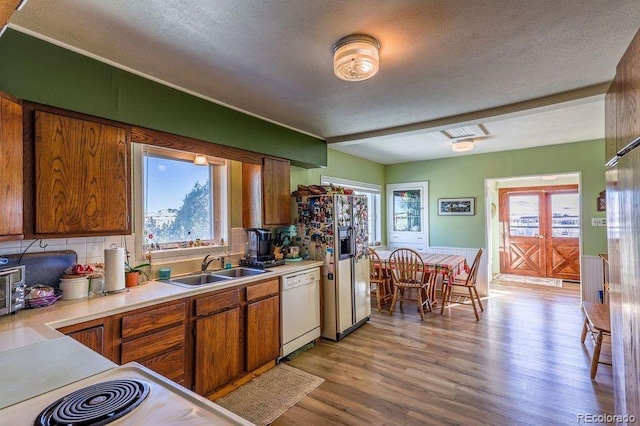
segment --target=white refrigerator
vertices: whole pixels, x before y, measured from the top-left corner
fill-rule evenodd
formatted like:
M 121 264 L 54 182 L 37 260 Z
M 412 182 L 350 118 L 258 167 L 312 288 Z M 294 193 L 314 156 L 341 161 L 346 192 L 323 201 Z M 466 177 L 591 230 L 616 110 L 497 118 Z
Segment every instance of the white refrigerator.
M 368 216 L 366 196 L 333 194 L 301 197 L 296 198 L 297 215 L 296 220 L 297 232 L 311 259 L 324 260 L 323 277 L 323 318 L 322 337 L 337 341 L 367 322 L 371 314 L 371 307 L 369 282 L 368 237 Z

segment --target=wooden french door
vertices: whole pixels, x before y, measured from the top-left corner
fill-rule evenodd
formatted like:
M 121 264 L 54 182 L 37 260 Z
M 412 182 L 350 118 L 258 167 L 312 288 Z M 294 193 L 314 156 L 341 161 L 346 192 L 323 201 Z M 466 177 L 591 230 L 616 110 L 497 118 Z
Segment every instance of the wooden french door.
M 559 186 L 519 188 L 504 188 L 499 190 L 501 246 L 500 251 L 500 269 L 502 273 L 573 280 L 580 280 L 580 263 L 579 250 L 580 222 L 578 189 L 577 185 L 563 185 Z

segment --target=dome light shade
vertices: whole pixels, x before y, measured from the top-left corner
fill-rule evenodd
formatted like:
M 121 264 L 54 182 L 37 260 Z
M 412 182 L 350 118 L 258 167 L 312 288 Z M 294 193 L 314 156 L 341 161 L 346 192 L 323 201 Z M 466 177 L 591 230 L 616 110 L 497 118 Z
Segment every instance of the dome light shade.
M 474 146 L 473 140 L 472 139 L 468 139 L 466 140 L 460 140 L 456 141 L 456 140 L 452 141 L 452 150 L 455 152 L 464 152 L 468 151 L 473 150 Z
M 337 77 L 346 81 L 356 81 L 365 80 L 372 77 L 378 72 L 379 66 L 379 52 L 380 44 L 376 39 L 367 35 L 355 34 L 343 38 L 337 41 L 334 45 L 334 72 Z

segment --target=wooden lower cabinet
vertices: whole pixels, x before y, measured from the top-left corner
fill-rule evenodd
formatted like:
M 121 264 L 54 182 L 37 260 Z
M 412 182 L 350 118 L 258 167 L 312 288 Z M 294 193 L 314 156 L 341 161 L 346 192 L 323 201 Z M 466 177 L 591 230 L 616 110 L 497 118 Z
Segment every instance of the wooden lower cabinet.
M 279 354 L 279 297 L 275 296 L 258 302 L 251 303 L 247 305 L 247 313 L 246 340 L 247 344 L 246 357 L 247 371 L 251 371 L 277 358 Z
M 273 279 L 254 284 L 250 284 L 245 288 L 226 291 L 195 299 L 193 308 L 197 318 L 194 325 L 194 348 L 195 356 L 193 368 L 194 388 L 196 392 L 213 400 L 225 394 L 275 365 L 275 361 L 279 354 L 280 332 L 279 279 Z
M 68 336 L 76 340 L 94 351 L 101 354 L 104 354 L 104 326 L 101 325 L 73 332 L 68 333 Z
M 186 361 L 187 303 L 184 299 L 176 301 L 141 309 L 116 316 L 116 328 L 120 337 L 119 342 L 116 346 L 119 351 L 119 363 L 137 362 L 166 377 L 180 384 L 184 384 L 186 377 Z
M 279 278 L 231 289 L 227 289 L 156 305 L 58 329 L 113 361 L 122 364 L 135 361 L 168 378 L 193 390 L 199 394 L 214 400 L 274 366 L 279 353 L 280 343 L 280 311 Z
M 194 388 L 197 393 L 204 396 L 211 394 L 237 377 L 242 373 L 240 335 L 240 308 L 236 307 L 229 310 L 204 317 L 196 320 L 195 325 L 195 352 L 194 375 Z
M 115 362 L 116 362 L 113 351 L 112 323 L 109 318 L 100 318 L 102 319 L 93 320 L 64 327 L 58 329 L 58 331 L 76 340 L 94 351 Z
M 246 312 L 246 368 L 248 372 L 254 370 L 278 358 L 280 347 L 280 312 L 279 279 L 266 281 L 246 288 L 247 305 Z

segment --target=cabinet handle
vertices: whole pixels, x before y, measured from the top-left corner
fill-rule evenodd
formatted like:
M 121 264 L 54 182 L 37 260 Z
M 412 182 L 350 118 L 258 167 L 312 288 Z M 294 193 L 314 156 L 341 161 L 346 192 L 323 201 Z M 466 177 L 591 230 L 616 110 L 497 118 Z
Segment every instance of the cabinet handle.
M 419 236 L 416 238 L 421 240 L 422 238 L 422 236 Z

